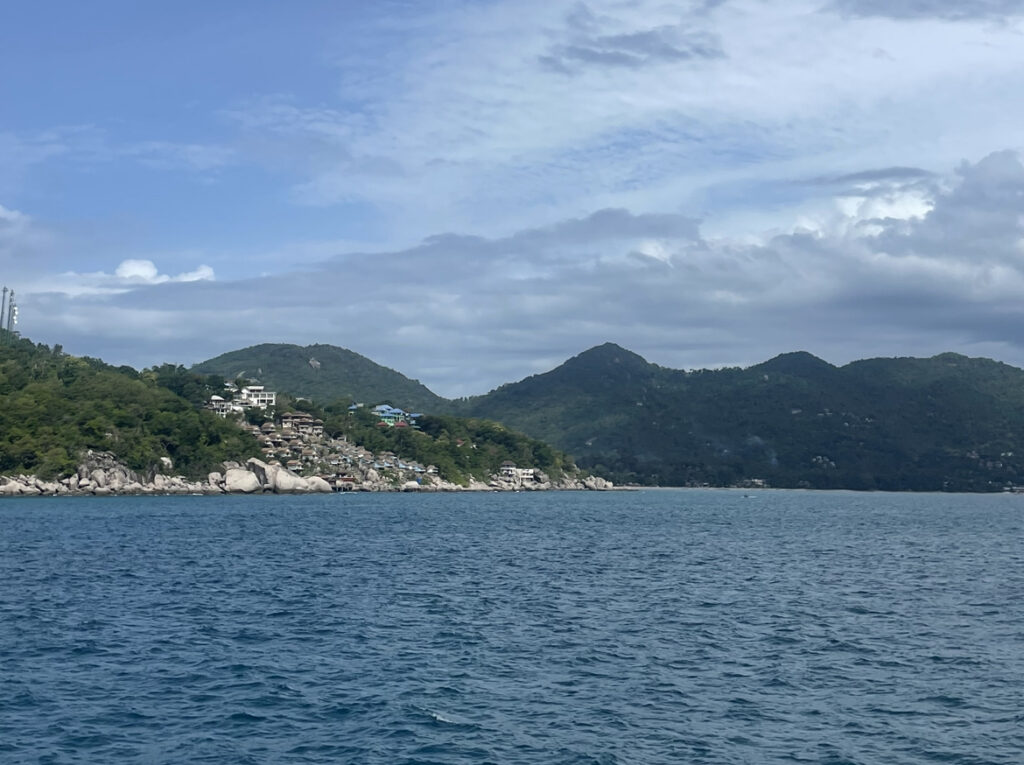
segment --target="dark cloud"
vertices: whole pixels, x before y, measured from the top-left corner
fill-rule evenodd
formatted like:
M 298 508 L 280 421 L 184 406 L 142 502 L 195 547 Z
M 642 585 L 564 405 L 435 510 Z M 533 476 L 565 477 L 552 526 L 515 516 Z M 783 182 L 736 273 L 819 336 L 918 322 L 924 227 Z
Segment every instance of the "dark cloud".
M 895 19 L 914 19 L 935 18 L 954 21 L 979 19 L 998 20 L 1013 16 L 1024 14 L 1024 0 L 833 0 L 828 8 L 850 16 L 865 17 L 883 17 Z

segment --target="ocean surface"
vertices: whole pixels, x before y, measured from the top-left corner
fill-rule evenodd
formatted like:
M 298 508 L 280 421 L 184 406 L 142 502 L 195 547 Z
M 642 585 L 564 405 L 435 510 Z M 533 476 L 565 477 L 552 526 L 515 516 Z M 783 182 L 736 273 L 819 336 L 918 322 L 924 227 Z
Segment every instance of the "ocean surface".
M 0 501 L 0 763 L 818 763 L 1024 763 L 1024 496 L 992 496 L 664 490 L 604 493 L 29 499 Z

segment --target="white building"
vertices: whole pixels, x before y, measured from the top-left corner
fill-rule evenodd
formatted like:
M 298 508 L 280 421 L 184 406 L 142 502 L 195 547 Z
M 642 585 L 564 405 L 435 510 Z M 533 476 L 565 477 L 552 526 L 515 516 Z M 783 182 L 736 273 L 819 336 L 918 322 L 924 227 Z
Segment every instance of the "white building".
M 276 406 L 276 392 L 270 391 L 266 391 L 264 386 L 260 385 L 250 385 L 242 388 L 239 395 L 242 405 L 251 408 L 257 408 L 264 409 L 269 406 Z

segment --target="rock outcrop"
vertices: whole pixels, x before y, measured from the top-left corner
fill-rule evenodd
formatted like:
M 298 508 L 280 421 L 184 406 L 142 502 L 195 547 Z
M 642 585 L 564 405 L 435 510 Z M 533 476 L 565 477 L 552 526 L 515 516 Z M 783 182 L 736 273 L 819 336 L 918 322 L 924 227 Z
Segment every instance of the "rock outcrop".
M 247 470 L 239 468 L 231 468 L 225 472 L 223 485 L 226 492 L 233 493 L 243 493 L 247 494 L 263 490 L 258 477 L 253 473 Z
M 445 481 L 436 475 L 418 476 L 415 481 L 390 478 L 371 468 L 359 475 L 341 480 L 334 486 L 322 477 L 302 477 L 280 465 L 252 458 L 243 465 L 236 462 L 223 462 L 223 472 L 209 472 L 205 480 L 196 481 L 154 470 L 147 481 L 108 452 L 88 451 L 75 473 L 57 481 L 45 481 L 33 476 L 0 476 L 0 497 L 83 495 L 103 496 L 153 494 L 183 494 L 204 495 L 273 493 L 280 494 L 328 493 L 334 491 L 395 491 L 418 492 L 455 491 L 530 491 L 560 489 L 606 490 L 613 488 L 611 483 L 601 478 L 590 476 L 582 479 L 566 477 L 555 481 L 538 471 L 532 480 L 509 481 L 496 476 L 488 482 L 471 480 L 466 487 Z M 158 467 L 168 468 L 168 461 Z

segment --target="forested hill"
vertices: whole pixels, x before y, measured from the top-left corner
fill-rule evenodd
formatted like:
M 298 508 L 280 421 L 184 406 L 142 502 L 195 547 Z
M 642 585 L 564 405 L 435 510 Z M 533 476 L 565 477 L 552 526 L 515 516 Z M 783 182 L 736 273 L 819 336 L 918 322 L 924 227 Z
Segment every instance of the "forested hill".
M 997 490 L 1008 484 L 1024 484 L 1024 371 L 999 362 L 947 353 L 929 359 L 907 358 L 870 359 L 836 367 L 807 353 L 789 353 L 746 369 L 682 371 L 659 367 L 616 345 L 606 344 L 582 353 L 552 371 L 503 386 L 486 395 L 458 402 L 458 414 L 493 419 L 573 454 L 578 464 L 621 482 L 668 485 L 733 485 L 760 478 L 772 486 L 909 490 Z
M 417 382 L 350 351 L 326 345 L 300 346 L 267 344 L 229 353 L 192 368 L 229 377 L 256 377 L 273 388 L 327 403 L 344 397 L 369 403 L 384 401 L 430 414 L 453 414 L 496 421 L 571 454 L 579 465 L 618 482 L 663 485 L 733 485 L 762 480 L 770 486 L 910 490 L 998 490 L 1009 484 L 1024 485 L 1024 371 L 992 360 L 944 354 L 931 358 L 884 358 L 864 360 L 838 367 L 805 352 L 785 354 L 749 368 L 685 371 L 659 367 L 614 343 L 591 348 L 549 372 L 499 387 L 486 395 L 455 401 L 442 399 Z
M 223 381 L 210 385 L 179 367 L 167 365 L 139 373 L 129 367 L 115 368 L 95 359 L 65 355 L 59 346 L 51 348 L 4 334 L 0 352 L 0 475 L 23 473 L 49 478 L 74 472 L 85 449 L 111 451 L 131 468 L 145 472 L 169 456 L 177 473 L 197 477 L 210 470 L 220 470 L 222 459 L 243 459 L 259 454 L 257 442 L 234 424 L 195 407 L 223 385 Z
M 448 408 L 447 402 L 420 383 L 354 352 L 337 346 L 317 344 L 303 347 L 289 344 L 262 344 L 226 353 L 193 366 L 192 371 L 201 374 L 216 374 L 230 380 L 238 378 L 256 379 L 269 388 L 318 401 L 323 404 L 344 398 L 362 402 L 388 401 L 407 410 L 436 412 Z

